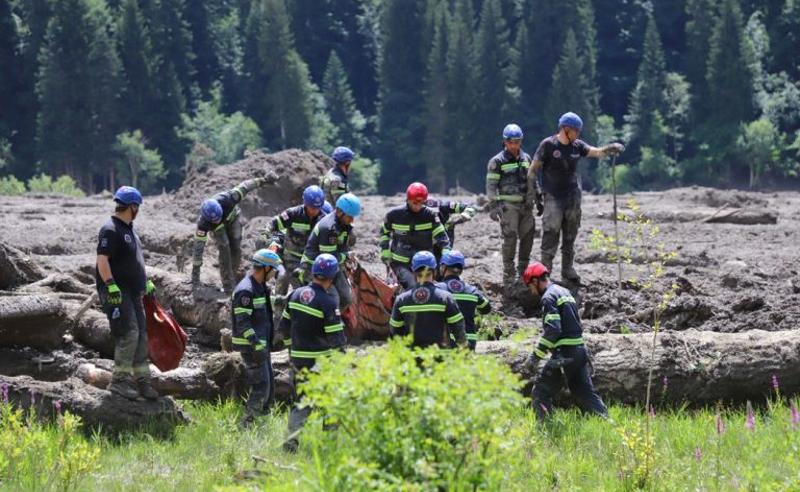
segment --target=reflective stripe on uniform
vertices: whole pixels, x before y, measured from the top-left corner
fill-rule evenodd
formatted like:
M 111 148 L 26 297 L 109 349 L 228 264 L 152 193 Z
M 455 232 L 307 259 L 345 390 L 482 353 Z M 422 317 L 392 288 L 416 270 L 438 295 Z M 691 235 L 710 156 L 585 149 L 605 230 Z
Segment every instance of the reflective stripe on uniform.
M 459 313 L 456 314 L 447 318 L 446 322 L 450 324 L 456 323 L 460 321 L 464 320 L 464 318 L 463 314 L 459 312 Z
M 524 198 L 520 195 L 498 195 L 496 200 L 511 202 L 522 202 Z
M 482 308 L 488 305 L 489 304 L 489 300 L 488 299 L 484 299 L 484 302 L 478 305 L 478 308 Z
M 421 305 L 412 305 L 402 306 L 398 308 L 401 313 L 428 312 L 445 312 L 446 307 L 442 304 L 425 304 Z
M 467 333 L 466 335 L 466 339 L 469 341 L 477 341 L 478 339 L 478 334 L 476 333 Z
M 204 234 L 204 235 L 195 234 L 195 240 L 206 242 L 208 240 L 208 236 Z
M 445 229 L 443 225 L 439 225 L 438 227 L 433 230 L 432 234 L 433 236 L 437 236 L 445 233 Z
M 500 180 L 501 176 L 499 173 L 487 173 L 487 179 L 492 180 Z
M 566 296 L 562 296 L 557 299 L 557 306 L 560 306 L 564 304 L 569 302 L 574 303 L 576 302 L 573 296 L 569 295 L 564 295 Z
M 428 223 L 415 224 L 414 226 L 414 230 L 416 231 L 420 231 L 429 230 L 433 228 L 433 223 L 428 222 Z
M 560 320 L 561 318 L 560 314 L 556 313 L 553 313 L 545 315 L 544 320 L 544 322 L 547 322 L 553 320 Z
M 403 263 L 408 263 L 411 261 L 410 258 L 392 252 L 391 255 L 392 260 L 395 261 Z
M 333 333 L 341 331 L 344 329 L 344 325 L 340 321 L 340 323 L 329 325 L 325 325 L 324 328 L 325 333 Z
M 577 338 L 564 338 L 560 339 L 555 343 L 555 347 L 568 346 L 576 346 L 584 344 L 584 340 L 581 336 Z
M 477 303 L 478 301 L 478 296 L 470 294 L 457 293 L 453 293 L 452 296 L 455 300 L 460 301 L 464 301 Z
M 251 328 L 249 329 L 244 331 L 242 335 L 243 335 L 244 338 L 248 338 L 252 335 L 255 335 L 255 331 Z
M 538 358 L 542 359 L 546 357 L 547 355 L 547 353 L 537 348 L 534 349 L 534 353 Z
M 291 320 L 291 315 L 288 310 L 284 310 L 282 315 L 282 319 L 283 318 L 290 320 Z
M 254 297 L 253 300 L 253 306 L 262 306 L 266 304 L 266 297 Z
M 289 302 L 289 308 L 297 310 L 313 316 L 322 319 L 325 317 L 322 311 L 309 306 L 294 302 Z
M 235 345 L 244 345 L 249 346 L 250 344 L 249 340 L 245 338 L 236 337 L 232 337 L 232 344 Z
M 235 308 L 234 309 L 234 314 L 252 314 L 252 309 L 249 308 L 237 307 Z
M 314 359 L 331 354 L 333 350 L 311 351 L 304 351 L 296 350 L 290 347 L 290 356 L 295 358 Z
M 391 224 L 392 229 L 397 231 L 406 232 L 410 231 L 410 227 L 409 225 L 399 224 L 393 224 L 395 223 Z
M 392 318 L 390 318 L 389 322 L 390 326 L 397 328 L 402 327 L 405 325 L 404 320 L 396 320 Z
M 337 249 L 337 245 L 320 245 L 318 249 L 322 252 L 328 253 L 335 252 Z
M 300 231 L 309 231 L 312 229 L 311 228 L 310 224 L 300 223 L 292 223 L 291 228 Z
M 293 250 L 285 249 L 284 252 L 289 254 L 298 258 L 302 258 L 302 253 Z

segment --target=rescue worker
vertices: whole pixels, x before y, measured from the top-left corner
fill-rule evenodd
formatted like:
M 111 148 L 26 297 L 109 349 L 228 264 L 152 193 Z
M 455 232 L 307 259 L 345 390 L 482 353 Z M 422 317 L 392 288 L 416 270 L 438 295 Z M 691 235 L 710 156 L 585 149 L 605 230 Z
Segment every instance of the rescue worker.
M 313 229 L 308 239 L 302 259 L 302 266 L 294 272 L 303 282 L 307 272 L 312 266 L 316 258 L 322 253 L 327 253 L 335 256 L 339 264 L 343 264 L 348 257 L 351 245 L 350 237 L 353 229 L 352 224 L 354 220 L 361 212 L 360 200 L 353 194 L 345 193 L 337 200 L 335 210 L 321 219 Z M 331 293 L 336 299 L 339 307 L 342 311 L 351 304 L 353 296 L 349 282 L 343 269 L 337 268 L 338 272 L 333 282 L 334 289 Z
M 442 224 L 444 224 L 446 232 L 452 249 L 455 245 L 455 226 L 473 219 L 477 212 L 476 206 L 461 202 L 445 200 L 427 199 L 426 206 L 436 211 Z M 442 251 L 435 247 L 434 253 L 438 261 L 441 257 Z
M 209 233 L 213 233 L 219 252 L 219 271 L 224 291 L 229 294 L 236 284 L 236 273 L 239 268 L 241 257 L 241 248 L 242 226 L 238 219 L 240 209 L 238 205 L 250 191 L 274 181 L 274 178 L 255 178 L 243 182 L 232 189 L 219 193 L 208 199 L 204 200 L 201 206 L 193 248 L 193 267 L 191 277 L 192 284 L 196 286 L 200 281 L 201 266 L 203 265 L 203 254 Z
M 535 225 L 531 202 L 528 191 L 529 184 L 527 178 L 531 157 L 521 149 L 523 137 L 522 129 L 517 124 L 508 124 L 503 130 L 504 149 L 489 160 L 487 167 L 486 188 L 490 218 L 495 221 L 499 221 L 503 238 L 502 252 L 504 273 L 504 283 L 508 286 L 516 280 L 528 263 L 533 244 Z M 515 272 L 515 256 L 518 244 L 519 248 Z
M 331 354 L 333 350 L 344 350 L 346 339 L 337 299 L 330 294 L 334 280 L 341 273 L 337 259 L 332 254 L 322 253 L 316 257 L 311 268 L 312 281 L 307 285 L 294 290 L 290 296 L 288 305 L 283 314 L 275 340 L 276 348 L 282 343 L 289 346 L 289 353 L 292 371 L 295 404 L 290 411 L 288 421 L 288 436 L 282 447 L 288 452 L 296 452 L 298 445 L 298 436 L 311 411 L 311 407 L 303 404 L 302 399 L 297 399 L 297 386 L 303 382 L 306 372 L 314 367 L 318 359 Z
M 331 203 L 336 203 L 340 196 L 349 192 L 348 177 L 349 169 L 352 161 L 355 155 L 353 151 L 347 147 L 341 146 L 336 148 L 331 155 L 335 165 L 322 177 L 322 187 L 325 193 L 325 199 Z
M 284 268 L 279 255 L 269 249 L 260 249 L 251 258 L 252 266 L 249 274 L 240 281 L 233 292 L 231 309 L 232 313 L 232 344 L 234 349 L 240 352 L 245 366 L 246 381 L 250 386 L 250 392 L 245 405 L 245 413 L 242 423 L 246 425 L 252 423 L 257 416 L 265 414 L 272 402 L 274 391 L 274 379 L 270 356 L 269 347 L 273 334 L 273 319 L 269 288 L 266 283 L 274 277 L 283 273 Z
M 412 288 L 416 285 L 415 276 L 410 267 L 412 257 L 419 251 L 431 251 L 437 248 L 444 252 L 450 249 L 450 242 L 444 227 L 436 211 L 425 206 L 428 196 L 428 190 L 424 184 L 416 182 L 409 185 L 406 192 L 406 204 L 392 209 L 385 215 L 379 243 L 381 251 L 381 259 L 384 263 L 395 275 L 399 283 L 405 291 Z
M 562 278 L 579 285 L 581 279 L 574 268 L 575 242 L 580 227 L 581 215 L 581 190 L 580 179 L 577 169 L 579 160 L 584 157 L 601 158 L 622 152 L 624 148 L 620 143 L 613 143 L 600 148 L 590 146 L 578 138 L 583 127 L 582 119 L 576 113 L 568 112 L 560 117 L 558 123 L 558 133 L 542 140 L 534 156 L 532 165 L 528 173 L 529 190 L 536 183 L 541 181 L 541 191 L 536 191 L 535 201 L 538 208 L 545 210 L 542 220 L 541 261 L 550 271 L 559 243 L 559 237 L 563 233 L 561 248 L 562 256 L 561 268 Z
M 591 377 L 589 356 L 582 337 L 582 327 L 576 302 L 569 290 L 550 281 L 549 272 L 546 266 L 539 262 L 535 262 L 527 267 L 522 279 L 533 295 L 541 297 L 543 324 L 542 334 L 535 349 L 526 362 L 527 367 L 531 374 L 535 374 L 539 361 L 551 356 L 535 380 L 532 394 L 534 410 L 540 418 L 544 418 L 552 412 L 552 400 L 561 388 L 564 376 L 571 394 L 577 399 L 582 410 L 603 417 L 607 417 L 607 408 L 594 388 Z
M 302 257 L 310 234 L 312 230 L 323 216 L 322 209 L 324 205 L 324 193 L 319 186 L 313 185 L 306 188 L 303 193 L 303 204 L 285 210 L 273 218 L 270 224 L 256 241 L 256 248 L 267 248 L 281 256 L 283 266 L 287 272 L 292 272 L 301 266 Z M 276 296 L 285 296 L 291 283 L 292 288 L 296 288 L 302 285 L 298 277 L 294 275 L 281 275 L 276 279 L 275 292 Z M 277 302 L 276 307 L 276 320 L 280 317 L 282 310 Z
M 153 295 L 156 286 L 146 277 L 141 241 L 132 227 L 143 201 L 141 193 L 135 188 L 123 185 L 114 193 L 115 212 L 100 229 L 98 240 L 95 277 L 99 299 L 107 316 L 114 343 L 114 366 L 108 390 L 131 400 L 141 398 L 156 399 L 159 395 L 150 382 L 149 359 L 146 320 L 142 295 Z
M 448 291 L 457 303 L 460 311 L 464 317 L 466 337 L 470 351 L 475 351 L 478 336 L 475 321 L 476 313 L 483 315 L 491 313 L 491 303 L 479 289 L 463 281 L 460 277 L 465 267 L 465 257 L 460 251 L 452 250 L 442 256 L 440 265 L 442 281 L 436 284 L 438 288 Z
M 434 275 L 437 265 L 433 253 L 426 251 L 419 251 L 412 257 L 411 265 L 417 286 L 400 294 L 395 300 L 390 320 L 390 327 L 393 335 L 403 336 L 411 334 L 413 347 L 423 347 L 437 345 L 441 348 L 451 348 L 451 343 L 464 348 L 467 344 L 464 316 L 459 310 L 457 302 L 449 292 L 438 287 L 434 282 Z
M 328 215 L 328 214 L 332 212 L 334 208 L 331 204 L 331 203 L 326 200 L 325 200 L 321 209 L 322 216 Z

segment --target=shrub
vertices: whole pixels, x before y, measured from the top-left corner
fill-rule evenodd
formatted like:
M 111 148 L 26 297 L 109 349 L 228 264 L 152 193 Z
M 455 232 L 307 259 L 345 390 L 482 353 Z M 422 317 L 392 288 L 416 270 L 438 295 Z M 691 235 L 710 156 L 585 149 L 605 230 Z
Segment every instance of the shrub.
M 352 163 L 351 167 L 349 172 L 352 180 L 352 186 L 355 191 L 364 194 L 375 193 L 377 190 L 377 185 L 379 173 L 379 168 L 376 163 L 367 158 L 357 157 Z
M 41 193 L 48 193 L 52 191 L 53 181 L 49 175 L 43 173 L 41 174 L 30 178 L 27 183 L 28 190 L 32 192 Z
M 26 188 L 24 183 L 13 176 L 8 176 L 0 178 L 0 195 L 13 196 L 20 195 L 26 192 Z
M 301 390 L 316 409 L 304 435 L 310 441 L 315 459 L 307 473 L 316 480 L 312 488 L 334 490 L 393 489 L 471 489 L 501 483 L 501 463 L 511 449 L 517 447 L 522 440 L 513 438 L 519 427 L 516 417 L 524 405 L 520 380 L 504 365 L 491 357 L 477 357 L 465 351 L 442 351 L 436 348 L 421 350 L 408 348 L 408 340 L 396 339 L 366 355 L 344 354 L 322 362 L 320 371 L 311 373 Z M 336 432 L 324 432 L 322 419 L 327 426 L 336 428 Z
M 75 180 L 70 175 L 61 175 L 52 185 L 52 190 L 53 192 L 75 197 L 82 197 L 86 195 L 78 186 Z

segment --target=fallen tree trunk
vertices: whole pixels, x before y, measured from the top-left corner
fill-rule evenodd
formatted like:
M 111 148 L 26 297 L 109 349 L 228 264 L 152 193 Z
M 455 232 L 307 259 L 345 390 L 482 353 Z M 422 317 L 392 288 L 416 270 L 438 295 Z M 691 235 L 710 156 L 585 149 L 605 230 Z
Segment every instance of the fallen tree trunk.
M 40 267 L 21 251 L 10 246 L 0 243 L 0 289 L 8 289 L 33 282 L 42 279 L 44 275 Z
M 170 398 L 163 397 L 153 401 L 132 401 L 107 391 L 93 387 L 76 378 L 55 382 L 38 381 L 27 376 L 12 377 L 0 376 L 0 385 L 7 389 L 10 402 L 16 406 L 27 409 L 32 407 L 36 409 L 36 414 L 43 418 L 54 418 L 57 413 L 55 402 L 59 403 L 61 410 L 80 416 L 85 424 L 89 427 L 115 432 L 147 426 L 147 428 L 168 431 L 178 424 L 189 420 L 181 408 Z
M 715 211 L 701 208 L 692 210 L 662 211 L 658 211 L 646 213 L 647 218 L 659 223 L 673 222 L 682 223 L 698 222 L 703 223 L 749 225 L 760 225 L 764 224 L 768 225 L 777 224 L 778 218 L 777 212 L 765 209 L 727 209 Z
M 721 333 L 691 330 L 677 332 L 663 332 L 659 335 L 656 349 L 651 402 L 663 401 L 680 404 L 686 402 L 695 405 L 711 404 L 718 401 L 733 402 L 756 401 L 774 394 L 772 376 L 777 376 L 783 396 L 800 394 L 800 330 L 770 332 L 759 330 L 737 333 Z M 594 382 L 603 398 L 626 403 L 644 404 L 645 400 L 652 337 L 650 333 L 626 335 L 606 334 L 586 334 L 587 345 L 593 354 Z M 531 376 L 524 367 L 524 362 L 531 350 L 531 346 L 504 340 L 491 342 L 478 342 L 477 352 L 494 355 L 511 366 L 512 370 L 528 380 Z
M 77 321 L 73 327 L 72 331 L 76 341 L 83 345 L 99 352 L 102 357 L 112 359 L 114 355 L 114 348 L 115 344 L 110 329 L 107 317 L 104 313 L 94 310 L 89 310 L 82 316 Z
M 66 310 L 62 302 L 58 299 L 51 296 L 31 295 L 33 296 L 16 296 L 0 297 L 0 346 L 27 346 L 47 350 L 54 349 L 61 345 L 63 336 L 68 326 L 68 320 Z

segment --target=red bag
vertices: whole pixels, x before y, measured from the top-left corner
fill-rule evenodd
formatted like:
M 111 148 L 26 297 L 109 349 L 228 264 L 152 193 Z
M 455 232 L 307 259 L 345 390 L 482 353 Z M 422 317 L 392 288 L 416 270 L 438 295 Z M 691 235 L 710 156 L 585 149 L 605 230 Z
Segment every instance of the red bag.
M 145 295 L 144 300 L 144 306 L 146 315 L 149 356 L 152 363 L 161 371 L 168 371 L 178 367 L 184 353 L 188 336 L 171 314 L 164 309 L 153 295 Z

